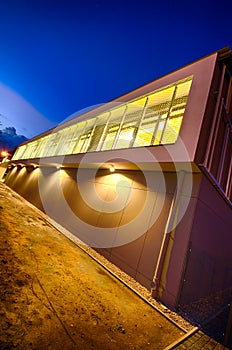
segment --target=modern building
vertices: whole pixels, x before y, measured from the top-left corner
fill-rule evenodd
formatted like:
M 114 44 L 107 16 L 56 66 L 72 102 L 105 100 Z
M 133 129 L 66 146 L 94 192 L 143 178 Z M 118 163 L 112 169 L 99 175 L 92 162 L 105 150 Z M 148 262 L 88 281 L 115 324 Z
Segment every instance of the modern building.
M 177 311 L 199 300 L 223 293 L 230 295 L 232 284 L 232 156 L 232 51 L 226 47 L 113 100 L 86 112 L 20 145 L 13 156 L 10 169 L 6 177 L 6 184 L 46 213 L 82 241 L 91 246 L 147 288 L 152 290 L 153 296 Z

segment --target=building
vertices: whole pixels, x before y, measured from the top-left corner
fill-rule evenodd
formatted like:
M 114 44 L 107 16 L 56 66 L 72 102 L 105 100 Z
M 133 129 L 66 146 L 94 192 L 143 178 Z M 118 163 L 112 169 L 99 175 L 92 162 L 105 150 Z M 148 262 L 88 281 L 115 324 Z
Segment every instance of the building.
M 6 179 L 6 184 L 35 205 L 87 244 L 91 246 L 146 287 L 152 290 L 153 296 L 175 310 L 182 309 L 193 303 L 225 292 L 228 298 L 232 285 L 232 257 L 231 253 L 232 201 L 232 51 L 226 47 L 126 94 L 104 105 L 99 106 L 52 129 L 20 145 L 14 155 Z

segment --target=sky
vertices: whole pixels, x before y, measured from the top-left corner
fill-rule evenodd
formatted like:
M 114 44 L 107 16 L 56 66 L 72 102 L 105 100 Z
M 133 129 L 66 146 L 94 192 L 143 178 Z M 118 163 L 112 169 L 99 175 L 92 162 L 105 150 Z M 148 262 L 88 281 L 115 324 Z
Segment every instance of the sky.
M 103 0 L 80 1 L 60 0 L 0 0 L 0 121 L 3 126 L 15 126 L 18 134 L 32 137 L 62 122 L 68 117 L 83 109 L 106 102 L 215 51 L 225 46 L 232 46 L 231 12 L 232 8 L 232 0 L 211 1 L 167 1 L 145 0 L 141 1 Z

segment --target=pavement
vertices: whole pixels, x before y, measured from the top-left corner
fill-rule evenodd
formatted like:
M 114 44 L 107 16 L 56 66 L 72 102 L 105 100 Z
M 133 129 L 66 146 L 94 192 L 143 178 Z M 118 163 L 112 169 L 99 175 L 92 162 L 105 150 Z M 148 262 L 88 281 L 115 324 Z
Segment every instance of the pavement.
M 195 350 L 226 350 L 230 349 L 226 347 L 219 343 L 215 340 L 207 335 L 202 331 L 198 329 L 196 329 L 184 336 L 176 342 L 165 348 L 165 350 L 175 350 L 173 349 L 184 350 L 188 349 Z

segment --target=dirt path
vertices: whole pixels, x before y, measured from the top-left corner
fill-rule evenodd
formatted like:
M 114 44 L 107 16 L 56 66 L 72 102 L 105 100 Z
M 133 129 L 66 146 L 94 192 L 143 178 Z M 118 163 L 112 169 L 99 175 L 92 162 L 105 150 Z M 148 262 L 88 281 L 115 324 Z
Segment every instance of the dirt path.
M 40 350 L 51 349 L 58 350 L 81 349 L 85 350 L 92 349 L 96 350 L 115 349 L 163 349 L 184 334 L 184 333 L 147 304 L 95 262 L 89 256 L 50 225 L 38 211 L 27 205 L 27 202 L 1 183 L 0 188 L 0 304 L 0 349 L 36 349 Z

